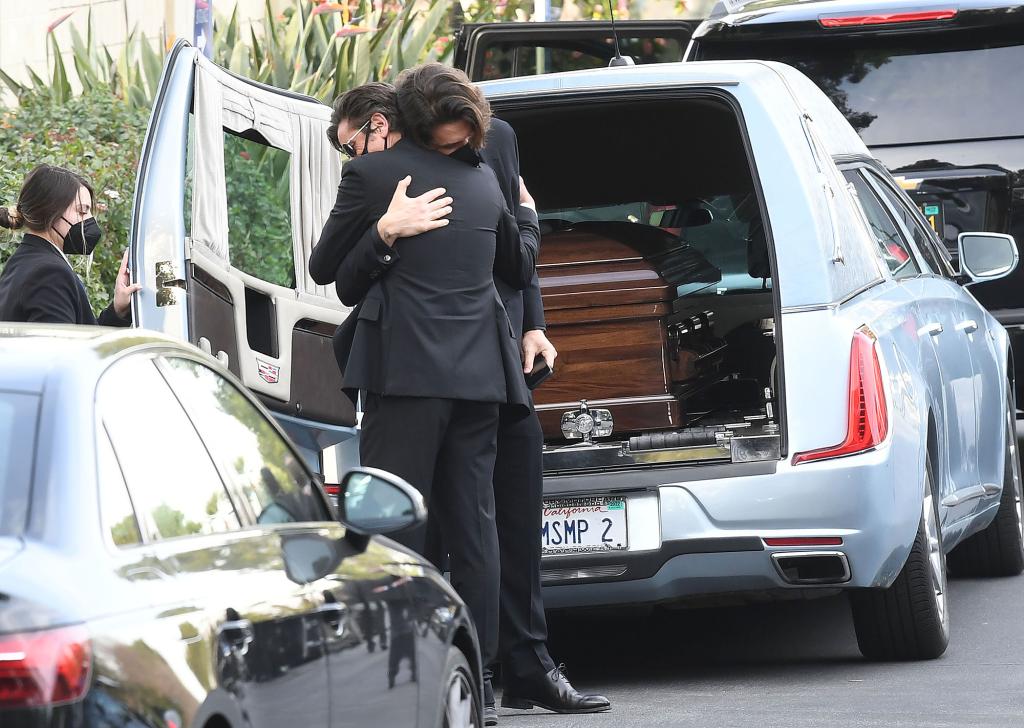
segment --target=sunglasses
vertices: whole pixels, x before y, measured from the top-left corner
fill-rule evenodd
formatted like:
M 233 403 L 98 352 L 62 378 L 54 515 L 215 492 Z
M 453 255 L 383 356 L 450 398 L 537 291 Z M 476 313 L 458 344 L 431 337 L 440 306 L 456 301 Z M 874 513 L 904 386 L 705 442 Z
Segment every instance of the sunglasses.
M 356 151 L 352 143 L 357 136 L 365 130 L 366 137 L 364 141 L 363 154 L 367 151 L 370 134 L 372 130 L 368 128 L 372 120 L 369 120 L 357 130 L 347 141 L 339 145 L 340 151 L 350 158 L 357 156 Z

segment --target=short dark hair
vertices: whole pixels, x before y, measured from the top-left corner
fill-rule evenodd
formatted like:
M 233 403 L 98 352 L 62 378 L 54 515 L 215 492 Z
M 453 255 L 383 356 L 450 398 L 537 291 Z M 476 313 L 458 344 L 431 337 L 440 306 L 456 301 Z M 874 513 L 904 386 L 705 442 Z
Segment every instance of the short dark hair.
M 75 200 L 83 186 L 93 198 L 93 188 L 83 176 L 64 168 L 47 164 L 41 164 L 33 169 L 26 177 L 18 196 L 16 204 L 10 207 L 0 207 L 0 227 L 15 229 L 24 227 L 34 231 L 48 231 L 64 214 L 67 209 Z
M 479 90 L 463 71 L 436 63 L 427 63 L 402 72 L 396 83 L 399 112 L 403 120 L 405 132 L 420 146 L 431 147 L 433 130 L 439 125 L 457 121 L 466 121 L 473 130 L 468 144 L 477 151 L 483 147 L 485 137 L 490 125 L 491 114 L 490 105 Z
M 380 113 L 386 118 L 392 131 L 401 131 L 401 123 L 398 112 L 395 87 L 390 84 L 381 82 L 370 82 L 350 90 L 338 97 L 334 102 L 329 126 L 326 133 L 330 143 L 336 150 L 341 151 L 342 140 L 338 139 L 338 126 L 343 120 L 348 122 L 350 126 L 360 127 L 368 121 L 374 113 Z

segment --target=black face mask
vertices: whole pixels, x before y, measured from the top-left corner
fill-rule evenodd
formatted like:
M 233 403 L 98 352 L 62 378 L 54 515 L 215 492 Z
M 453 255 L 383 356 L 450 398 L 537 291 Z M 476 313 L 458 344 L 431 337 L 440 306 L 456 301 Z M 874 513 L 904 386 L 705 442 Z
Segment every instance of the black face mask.
M 454 151 L 450 156 L 450 158 L 458 160 L 477 167 L 482 161 L 482 156 L 468 144 L 467 144 Z
M 67 255 L 90 255 L 101 240 L 103 233 L 95 218 L 90 217 L 71 226 L 63 238 L 63 252 Z M 70 222 L 63 218 L 65 222 Z

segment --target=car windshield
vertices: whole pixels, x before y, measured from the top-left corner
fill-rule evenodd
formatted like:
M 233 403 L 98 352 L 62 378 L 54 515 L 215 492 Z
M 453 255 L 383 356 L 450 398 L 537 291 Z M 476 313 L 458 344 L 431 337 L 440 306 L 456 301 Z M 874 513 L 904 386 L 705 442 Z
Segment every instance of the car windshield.
M 899 36 L 887 35 L 872 39 L 815 38 L 803 41 L 715 42 L 709 39 L 702 44 L 698 57 L 703 60 L 755 58 L 778 61 L 794 66 L 813 80 L 832 100 L 869 146 L 1015 136 L 1024 135 L 1024 77 L 1018 70 L 1024 67 L 1024 38 L 1018 25 L 1006 28 Z
M 681 283 L 676 294 L 682 296 L 699 292 L 723 295 L 771 288 L 771 280 L 767 272 L 767 260 L 764 267 L 765 277 L 755 277 L 750 271 L 758 272 L 751 264 L 758 250 L 766 250 L 756 197 L 751 191 L 732 195 L 710 195 L 685 201 L 675 205 L 635 202 L 596 207 L 579 207 L 545 210 L 539 214 L 546 230 L 565 229 L 583 223 L 609 222 L 632 223 L 640 227 L 656 228 L 666 234 L 666 244 L 656 249 L 639 250 L 647 257 L 665 254 L 672 256 L 675 249 L 697 250 L 714 268 L 721 272 L 721 280 L 713 283 L 701 282 Z
M 18 535 L 23 531 L 28 513 L 31 471 L 34 458 L 37 419 L 38 415 L 38 395 L 0 391 L 0 535 Z

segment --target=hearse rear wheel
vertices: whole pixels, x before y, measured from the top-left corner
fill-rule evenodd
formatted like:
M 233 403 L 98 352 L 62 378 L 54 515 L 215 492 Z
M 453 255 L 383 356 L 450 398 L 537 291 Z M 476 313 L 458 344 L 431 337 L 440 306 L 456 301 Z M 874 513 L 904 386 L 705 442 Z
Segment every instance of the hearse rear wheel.
M 893 584 L 888 589 L 866 589 L 849 592 L 858 645 L 863 655 L 871 660 L 916 660 L 937 658 L 944 653 L 949 641 L 949 623 L 946 562 L 942 549 L 937 507 L 929 462 L 926 471 L 926 488 L 918 532 L 906 562 Z

